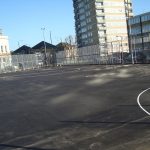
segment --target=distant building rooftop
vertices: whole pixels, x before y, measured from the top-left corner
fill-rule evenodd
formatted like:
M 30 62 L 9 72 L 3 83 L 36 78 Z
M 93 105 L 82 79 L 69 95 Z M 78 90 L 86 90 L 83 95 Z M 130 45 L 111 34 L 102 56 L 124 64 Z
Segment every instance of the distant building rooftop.
M 32 47 L 32 49 L 44 49 L 44 41 L 41 41 L 41 42 Z M 56 46 L 51 44 L 47 42 L 45 42 L 47 50 L 48 49 L 56 49 Z
M 12 52 L 14 53 L 11 54 L 31 54 L 32 52 L 32 48 L 28 46 L 24 45 L 20 47 L 16 50 Z

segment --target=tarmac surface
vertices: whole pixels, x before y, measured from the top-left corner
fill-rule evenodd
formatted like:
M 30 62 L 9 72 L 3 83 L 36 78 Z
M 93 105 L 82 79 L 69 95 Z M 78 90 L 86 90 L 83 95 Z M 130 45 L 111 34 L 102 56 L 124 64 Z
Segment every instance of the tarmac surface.
M 3 74 L 0 75 L 0 150 L 84 150 L 150 150 L 150 116 L 145 113 L 139 106 L 137 102 L 137 98 L 140 93 L 150 87 L 150 65 L 141 65 L 109 66 L 101 65 L 92 66 L 73 66 L 53 68 L 22 72 Z M 148 111 L 150 111 L 150 89 L 140 97 L 141 105 Z

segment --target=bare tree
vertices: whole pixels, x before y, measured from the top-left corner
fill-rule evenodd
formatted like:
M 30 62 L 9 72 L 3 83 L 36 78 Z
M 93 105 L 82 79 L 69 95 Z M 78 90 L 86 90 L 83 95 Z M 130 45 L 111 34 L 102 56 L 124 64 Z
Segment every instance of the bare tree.
M 70 35 L 65 38 L 65 42 L 71 45 L 75 45 L 76 43 L 76 38 L 74 36 Z

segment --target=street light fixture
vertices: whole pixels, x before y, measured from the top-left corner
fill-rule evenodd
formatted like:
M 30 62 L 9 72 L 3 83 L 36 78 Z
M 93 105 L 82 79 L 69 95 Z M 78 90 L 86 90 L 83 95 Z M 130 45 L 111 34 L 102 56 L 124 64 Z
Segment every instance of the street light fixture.
M 47 53 L 45 40 L 45 28 L 41 28 L 43 35 L 44 43 L 44 47 L 45 59 L 45 65 L 47 65 L 47 57 L 46 53 Z

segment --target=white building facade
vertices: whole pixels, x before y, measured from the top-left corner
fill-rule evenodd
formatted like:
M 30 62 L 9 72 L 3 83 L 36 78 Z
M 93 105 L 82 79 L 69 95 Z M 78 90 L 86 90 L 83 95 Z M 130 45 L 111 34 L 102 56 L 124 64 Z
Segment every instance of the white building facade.
M 11 55 L 9 45 L 8 36 L 3 36 L 1 32 L 0 34 L 0 69 L 5 69 L 7 67 L 11 66 Z

